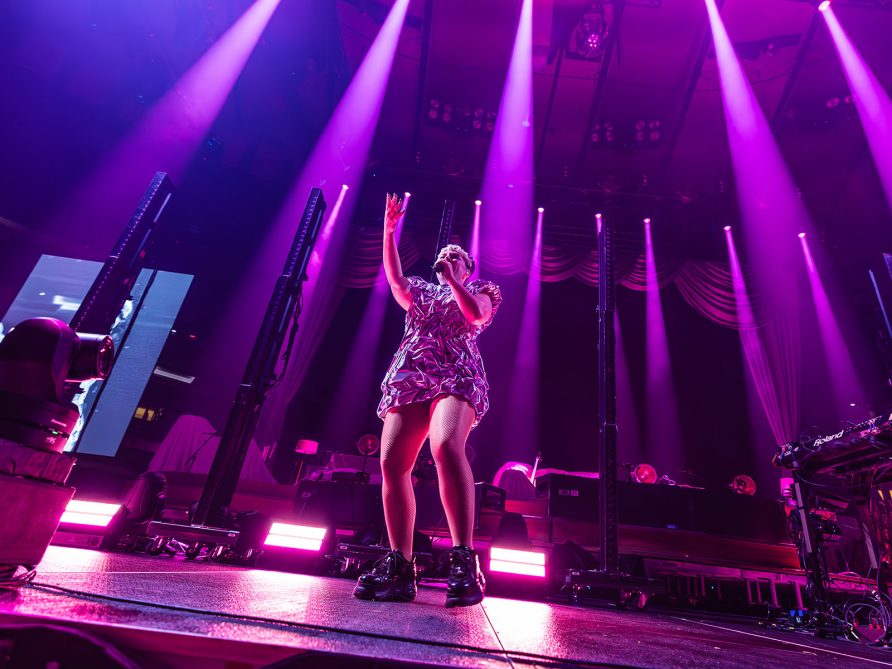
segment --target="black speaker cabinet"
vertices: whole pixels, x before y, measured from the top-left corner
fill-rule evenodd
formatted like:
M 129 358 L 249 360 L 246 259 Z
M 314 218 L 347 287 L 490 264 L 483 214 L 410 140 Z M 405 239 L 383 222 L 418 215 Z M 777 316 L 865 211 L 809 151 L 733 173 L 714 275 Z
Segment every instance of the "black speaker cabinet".
M 294 508 L 295 516 L 304 522 L 321 524 L 327 526 L 353 526 L 360 527 L 384 523 L 381 495 L 381 485 L 373 484 L 327 481 L 313 481 L 305 480 L 300 482 Z

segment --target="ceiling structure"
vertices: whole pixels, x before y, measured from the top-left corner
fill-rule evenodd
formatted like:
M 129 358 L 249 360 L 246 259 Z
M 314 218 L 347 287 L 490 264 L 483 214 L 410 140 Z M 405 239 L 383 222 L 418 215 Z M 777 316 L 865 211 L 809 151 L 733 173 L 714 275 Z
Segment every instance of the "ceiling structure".
M 645 216 L 654 216 L 656 239 L 678 236 L 679 248 L 693 248 L 698 237 L 709 237 L 723 253 L 722 224 L 735 222 L 734 178 L 725 133 L 721 94 L 703 0 L 534 0 L 534 117 L 537 201 L 548 208 L 546 234 L 591 245 L 593 210 L 613 211 L 635 225 Z M 251 4 L 250 0 L 177 0 L 110 3 L 99 0 L 44 0 L 0 9 L 0 82 L 9 95 L 0 114 L 0 138 L 8 168 L 0 185 L 0 241 L 17 241 L 34 229 L 177 79 Z M 236 212 L 260 222 L 270 219 L 386 17 L 393 0 L 282 1 L 202 148 L 199 164 L 206 174 L 192 180 L 177 198 L 184 222 L 175 228 L 186 263 L 229 253 L 234 263 L 255 234 L 222 222 Z M 411 0 L 369 164 L 369 176 L 390 174 L 386 182 L 371 182 L 369 190 L 402 187 L 429 193 L 438 210 L 444 191 L 469 203 L 477 197 L 512 46 L 521 0 Z M 721 13 L 757 96 L 771 122 L 793 177 L 829 246 L 873 252 L 878 244 L 892 249 L 890 214 L 833 46 L 813 0 L 723 0 Z M 881 82 L 892 85 L 892 0 L 834 0 L 836 13 Z M 219 197 L 222 182 L 230 198 Z
M 719 80 L 703 0 L 534 0 L 534 124 L 536 140 L 537 185 L 542 201 L 593 203 L 612 198 L 644 213 L 660 206 L 707 202 L 733 202 L 734 177 L 726 140 Z M 814 2 L 803 0 L 726 0 L 721 4 L 724 21 L 758 99 L 773 127 L 794 178 L 814 215 L 889 218 L 876 173 L 832 43 Z M 425 174 L 475 182 L 482 176 L 490 134 L 472 127 L 476 109 L 485 121 L 498 106 L 520 5 L 520 0 L 417 0 L 411 4 L 412 22 L 404 31 L 376 143 L 374 161 L 406 166 Z M 836 12 L 880 80 L 892 84 L 892 4 L 884 0 L 835 0 Z M 376 29 L 371 0 L 345 0 L 339 3 L 339 18 L 348 59 L 354 70 Z M 584 20 L 597 47 L 586 52 L 577 35 Z M 451 123 L 442 123 L 444 106 L 451 105 Z M 439 117 L 431 120 L 433 100 Z M 462 109 L 470 114 L 462 126 Z

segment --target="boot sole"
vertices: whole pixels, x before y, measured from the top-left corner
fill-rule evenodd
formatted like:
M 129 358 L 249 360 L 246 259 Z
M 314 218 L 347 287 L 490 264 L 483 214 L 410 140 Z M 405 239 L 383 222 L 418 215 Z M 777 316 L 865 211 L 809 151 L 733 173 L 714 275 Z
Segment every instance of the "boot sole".
M 368 601 L 397 602 L 413 602 L 417 593 L 407 593 L 401 590 L 389 589 L 381 592 L 377 592 L 372 589 L 357 585 L 352 594 L 357 598 Z
M 447 608 L 472 606 L 478 604 L 484 599 L 484 592 L 479 590 L 475 592 L 468 592 L 457 595 L 451 595 L 447 593 L 446 602 L 445 604 Z

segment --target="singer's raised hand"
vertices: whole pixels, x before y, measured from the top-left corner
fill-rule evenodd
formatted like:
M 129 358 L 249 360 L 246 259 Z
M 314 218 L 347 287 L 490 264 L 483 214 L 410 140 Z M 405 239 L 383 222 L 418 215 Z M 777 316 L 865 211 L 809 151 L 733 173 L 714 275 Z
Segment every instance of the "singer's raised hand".
M 386 195 L 385 226 L 385 232 L 392 233 L 395 231 L 400 219 L 405 215 L 406 209 L 402 207 L 402 200 L 396 193 Z
M 385 273 L 393 295 L 402 308 L 408 310 L 412 302 L 408 280 L 403 274 L 398 251 L 395 231 L 400 220 L 405 213 L 405 208 L 402 208 L 402 200 L 395 194 L 387 194 L 386 199 L 385 220 L 383 242 L 383 257 Z

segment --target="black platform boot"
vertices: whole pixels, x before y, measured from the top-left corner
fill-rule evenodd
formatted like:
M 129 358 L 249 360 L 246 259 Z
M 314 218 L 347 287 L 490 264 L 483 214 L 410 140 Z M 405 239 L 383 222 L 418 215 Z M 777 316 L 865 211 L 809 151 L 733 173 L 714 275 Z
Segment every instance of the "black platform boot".
M 416 566 L 414 557 L 411 561 L 406 560 L 400 551 L 390 551 L 381 559 L 376 562 L 372 570 L 363 574 L 359 578 L 353 593 L 355 597 L 366 600 L 411 602 L 415 599 L 417 590 L 416 585 Z
M 475 605 L 484 599 L 485 580 L 480 568 L 477 553 L 467 546 L 460 545 L 453 548 L 449 551 L 450 571 L 447 583 L 446 607 Z

